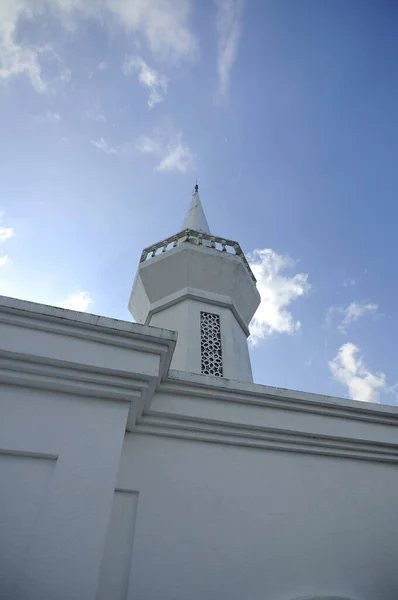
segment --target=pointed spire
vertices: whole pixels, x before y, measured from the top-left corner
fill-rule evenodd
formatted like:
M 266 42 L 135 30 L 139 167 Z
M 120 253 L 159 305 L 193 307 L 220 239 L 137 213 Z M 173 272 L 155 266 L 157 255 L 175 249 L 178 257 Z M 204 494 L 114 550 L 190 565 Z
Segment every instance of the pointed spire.
M 210 230 L 207 221 L 200 199 L 198 189 L 198 184 L 196 184 L 190 205 L 183 224 L 182 229 L 190 229 L 210 234 Z

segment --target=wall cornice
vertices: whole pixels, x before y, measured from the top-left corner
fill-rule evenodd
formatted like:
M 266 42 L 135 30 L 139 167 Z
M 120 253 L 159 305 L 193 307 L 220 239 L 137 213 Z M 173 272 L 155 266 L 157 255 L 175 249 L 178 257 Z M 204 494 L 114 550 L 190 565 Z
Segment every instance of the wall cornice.
M 185 287 L 177 292 L 161 299 L 158 301 L 153 303 L 146 319 L 146 324 L 149 323 L 153 315 L 165 309 L 175 305 L 185 300 L 195 300 L 230 309 L 238 323 L 242 329 L 246 337 L 249 337 L 250 333 L 249 329 L 246 325 L 243 318 L 236 305 L 230 296 L 223 295 L 210 292 L 189 287 Z
M 47 390 L 56 392 L 60 391 L 100 399 L 125 401 L 129 402 L 141 396 L 149 386 L 145 380 L 139 380 L 133 376 L 117 375 L 112 371 L 106 372 L 105 370 L 99 371 L 84 365 L 74 365 L 55 360 L 16 353 L 6 353 L 2 351 L 0 355 L 0 383 Z
M 150 402 L 158 383 L 167 373 L 176 342 L 176 333 L 160 329 L 37 304 L 0 296 L 0 383 L 7 385 L 16 385 L 103 399 L 130 402 L 127 430 L 132 428 L 137 417 Z
M 172 331 L 95 315 L 83 313 L 21 300 L 0 296 L 0 323 L 77 338 L 117 346 L 128 349 L 161 354 L 161 378 L 167 373 L 178 335 Z
M 268 386 L 252 383 L 237 382 L 223 378 L 218 378 L 170 370 L 167 378 L 162 381 L 159 388 L 163 393 L 172 394 L 184 394 L 192 397 L 212 399 L 232 403 L 279 409 L 291 412 L 299 412 L 376 423 L 387 425 L 398 426 L 398 407 L 368 403 L 347 399 Z
M 218 422 L 206 419 L 191 419 L 177 415 L 173 416 L 150 411 L 138 419 L 134 429 L 134 433 L 181 439 L 189 441 L 196 441 L 251 448 L 306 454 L 310 454 L 398 464 L 398 444 L 379 443 L 351 438 L 345 438 L 315 434 L 307 434 L 295 431 L 281 430 L 262 427 L 237 425 L 225 422 Z
M 138 420 L 134 429 L 135 433 L 234 446 L 337 457 L 398 464 L 398 411 L 396 407 L 374 405 L 337 398 L 229 380 L 174 371 L 170 371 L 168 377 L 160 383 L 151 405 Z

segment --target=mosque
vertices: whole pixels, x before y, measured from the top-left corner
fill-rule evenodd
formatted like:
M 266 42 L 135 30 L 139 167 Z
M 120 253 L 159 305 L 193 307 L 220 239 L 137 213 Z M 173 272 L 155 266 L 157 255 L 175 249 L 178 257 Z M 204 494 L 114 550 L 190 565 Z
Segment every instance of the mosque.
M 260 302 L 256 280 L 238 242 L 211 234 L 196 187 L 181 230 L 142 251 L 128 306 L 135 322 L 126 322 L 0 296 L 0 600 L 397 600 L 398 596 L 398 409 L 254 384 L 248 348 L 249 324 Z

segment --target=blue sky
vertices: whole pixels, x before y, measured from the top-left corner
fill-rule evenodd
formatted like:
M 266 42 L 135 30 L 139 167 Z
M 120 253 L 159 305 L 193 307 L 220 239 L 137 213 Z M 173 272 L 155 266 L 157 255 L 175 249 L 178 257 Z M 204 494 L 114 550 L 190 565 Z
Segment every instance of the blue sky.
M 397 402 L 398 326 L 397 230 L 398 148 L 398 8 L 396 2 L 363 0 L 269 0 L 265 2 L 226 0 L 0 0 L 0 294 L 79 309 L 128 320 L 127 301 L 142 248 L 180 230 L 195 180 L 199 180 L 202 201 L 212 232 L 238 240 L 254 266 L 263 300 L 253 327 L 252 360 L 255 382 L 392 404 Z

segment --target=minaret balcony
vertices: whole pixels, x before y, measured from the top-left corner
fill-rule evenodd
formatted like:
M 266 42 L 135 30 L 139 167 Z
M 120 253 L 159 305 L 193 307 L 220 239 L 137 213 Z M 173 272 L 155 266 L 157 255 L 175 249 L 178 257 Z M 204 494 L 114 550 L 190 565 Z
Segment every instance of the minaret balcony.
M 140 262 L 141 263 L 161 253 L 164 253 L 171 249 L 176 247 L 183 242 L 195 244 L 199 246 L 204 245 L 217 251 L 232 253 L 240 257 L 249 273 L 254 283 L 256 283 L 256 279 L 244 254 L 238 242 L 191 229 L 186 229 L 144 249 L 141 255 Z

